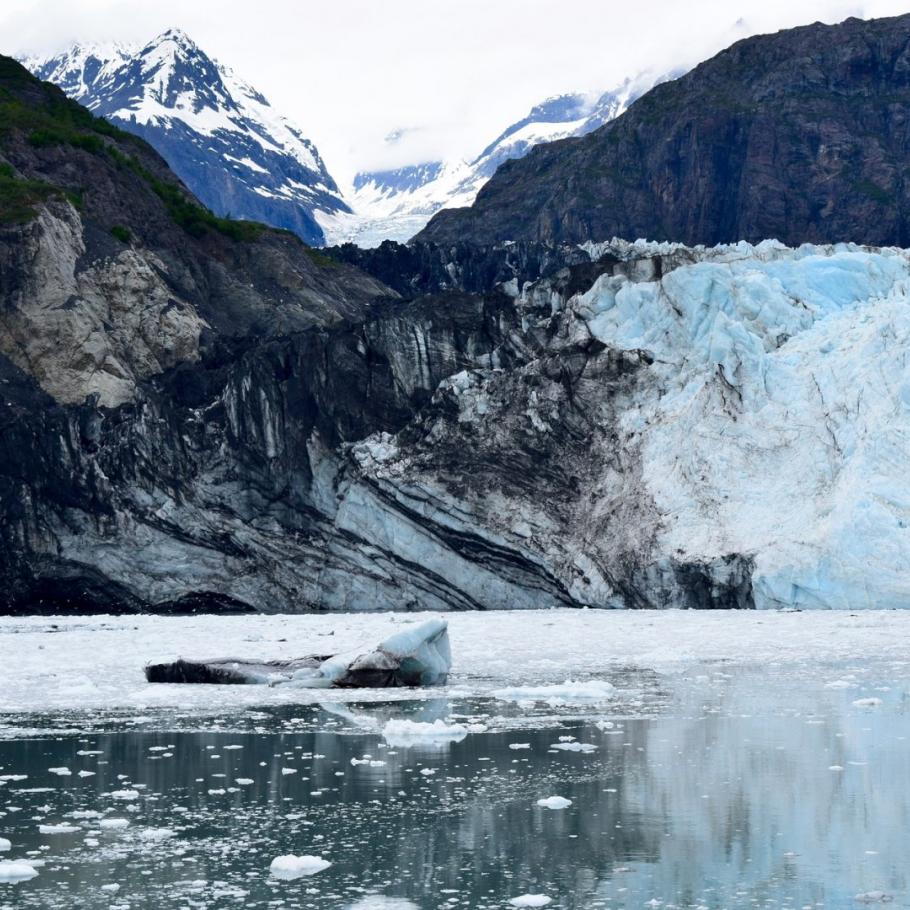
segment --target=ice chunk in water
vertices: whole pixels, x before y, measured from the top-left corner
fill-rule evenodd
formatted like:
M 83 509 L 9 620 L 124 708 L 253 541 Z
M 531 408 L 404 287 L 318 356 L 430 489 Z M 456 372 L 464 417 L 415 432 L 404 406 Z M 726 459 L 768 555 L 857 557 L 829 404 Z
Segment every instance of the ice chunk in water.
M 38 875 L 38 872 L 34 865 L 24 860 L 4 860 L 0 862 L 0 881 L 13 882 L 30 880 Z
M 406 748 L 410 746 L 421 745 L 441 745 L 451 742 L 459 742 L 465 738 L 469 731 L 466 726 L 459 724 L 447 724 L 443 721 L 438 719 L 432 723 L 420 722 L 398 719 L 388 720 L 383 728 L 382 735 L 386 742 L 393 746 Z
M 559 796 L 553 796 L 537 800 L 537 805 L 552 810 L 559 810 L 564 809 L 572 805 L 572 800 Z
M 320 676 L 331 681 L 333 686 L 344 687 L 427 686 L 444 684 L 451 666 L 451 654 L 447 622 L 442 619 L 433 619 L 394 634 L 383 641 L 373 650 L 366 652 L 361 651 L 335 656 L 323 662 L 319 669 Z
M 313 875 L 330 867 L 332 863 L 320 857 L 308 855 L 299 856 L 291 855 L 283 855 L 274 859 L 270 866 L 270 873 L 273 877 L 285 880 L 290 880 L 305 876 Z

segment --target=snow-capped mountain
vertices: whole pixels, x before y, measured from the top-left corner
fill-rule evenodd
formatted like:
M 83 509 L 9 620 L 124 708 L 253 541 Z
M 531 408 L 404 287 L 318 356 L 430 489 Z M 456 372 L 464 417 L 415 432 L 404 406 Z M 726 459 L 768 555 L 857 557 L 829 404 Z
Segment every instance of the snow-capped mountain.
M 505 160 L 522 157 L 535 145 L 591 132 L 622 113 L 634 100 L 655 84 L 678 74 L 656 78 L 645 75 L 598 95 L 568 94 L 553 97 L 533 107 L 526 116 L 509 126 L 471 160 L 432 161 L 389 170 L 358 173 L 354 179 L 353 193 L 348 197 L 355 214 L 318 218 L 330 243 L 354 242 L 363 247 L 375 246 L 387 239 L 405 241 L 423 228 L 433 214 L 444 208 L 471 206 L 481 188 Z
M 39 78 L 50 81 L 97 114 L 149 141 L 203 203 L 218 214 L 261 221 L 291 230 L 308 243 L 319 244 L 325 241 L 316 216 L 334 216 L 351 212 L 313 143 L 293 124 L 275 112 L 264 96 L 226 67 L 207 56 L 185 33 L 171 28 L 141 48 L 118 45 L 76 45 L 56 57 L 23 61 Z
M 524 156 L 536 144 L 589 133 L 623 112 L 629 104 L 660 80 L 643 75 L 603 94 L 566 94 L 547 99 L 501 133 L 473 158 L 419 162 L 394 169 L 358 173 L 346 195 L 340 190 L 312 142 L 287 119 L 277 114 L 262 94 L 203 52 L 182 30 L 170 29 L 142 47 L 114 44 L 78 44 L 55 57 L 24 59 L 24 64 L 41 79 L 55 83 L 95 113 L 148 140 L 203 203 L 218 214 L 257 220 L 292 230 L 308 243 L 319 245 L 351 241 L 368 248 L 388 239 L 405 241 L 420 231 L 439 209 L 468 206 L 503 161 Z

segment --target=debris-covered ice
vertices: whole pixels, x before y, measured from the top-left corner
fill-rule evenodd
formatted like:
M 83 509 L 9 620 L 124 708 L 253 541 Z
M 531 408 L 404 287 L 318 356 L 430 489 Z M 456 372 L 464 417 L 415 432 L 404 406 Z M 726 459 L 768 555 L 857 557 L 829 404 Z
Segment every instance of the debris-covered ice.
M 435 618 L 389 636 L 373 648 L 361 647 L 329 657 L 315 655 L 289 660 L 260 661 L 228 658 L 209 660 L 185 660 L 147 665 L 145 670 L 147 681 L 156 683 L 263 684 L 310 688 L 373 688 L 430 686 L 444 684 L 451 666 L 451 654 L 446 620 Z

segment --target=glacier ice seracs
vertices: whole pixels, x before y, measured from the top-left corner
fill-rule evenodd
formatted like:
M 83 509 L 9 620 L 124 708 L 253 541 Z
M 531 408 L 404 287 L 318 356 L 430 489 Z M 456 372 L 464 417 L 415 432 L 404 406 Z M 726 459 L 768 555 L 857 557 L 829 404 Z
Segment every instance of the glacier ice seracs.
M 628 414 L 629 421 L 644 420 L 643 462 L 646 482 L 668 523 L 663 542 L 666 551 L 707 556 L 733 551 L 754 554 L 753 587 L 756 606 L 889 607 L 910 605 L 910 579 L 908 575 L 910 500 L 903 477 L 910 460 L 908 410 L 910 404 L 908 262 L 905 252 L 806 248 L 792 252 L 765 245 L 740 257 L 735 252 L 673 271 L 663 281 L 633 287 L 644 315 L 623 317 L 619 295 L 593 293 L 597 301 L 589 327 L 597 338 L 623 347 L 644 347 L 657 356 L 665 392 L 647 416 Z
M 733 551 L 753 556 L 752 593 L 758 607 L 905 607 L 910 605 L 910 493 L 903 479 L 910 461 L 910 315 L 908 254 L 899 250 L 869 250 L 851 246 L 786 248 L 772 241 L 753 247 L 744 244 L 695 253 L 696 261 L 672 270 L 659 281 L 637 282 L 602 278 L 576 302 L 577 312 L 595 338 L 626 350 L 645 349 L 656 359 L 652 369 L 660 378 L 660 394 L 625 415 L 626 430 L 641 434 L 643 479 L 664 518 L 660 549 L 678 556 L 716 557 Z
M 616 240 L 584 247 L 594 264 L 611 263 L 584 291 L 566 296 L 551 279 L 505 288 L 523 315 L 523 339 L 539 351 L 519 367 L 477 366 L 445 379 L 436 392 L 437 411 L 396 437 L 381 439 L 383 458 L 369 458 L 369 440 L 357 450 L 365 478 L 439 524 L 477 533 L 496 547 L 506 545 L 564 585 L 574 603 L 595 606 L 814 608 L 910 607 L 910 495 L 904 478 L 910 461 L 910 252 L 845 244 L 788 248 L 773 240 L 693 249 L 677 244 Z M 513 462 L 531 450 L 541 477 L 533 497 L 515 488 Z M 439 550 L 414 534 L 399 537 L 400 551 L 444 565 Z M 495 465 L 482 485 L 458 473 L 469 443 L 472 464 Z M 528 604 L 482 587 L 477 574 L 477 598 L 497 608 Z M 393 519 L 373 509 L 370 522 L 394 528 Z M 572 433 L 589 436 L 572 452 Z M 452 557 L 450 578 L 462 578 Z M 433 466 L 448 458 L 444 474 Z

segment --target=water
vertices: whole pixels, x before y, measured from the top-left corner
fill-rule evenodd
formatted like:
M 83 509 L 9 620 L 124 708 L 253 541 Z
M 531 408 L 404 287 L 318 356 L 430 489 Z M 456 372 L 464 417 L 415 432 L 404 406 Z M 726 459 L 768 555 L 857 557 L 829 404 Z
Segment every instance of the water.
M 883 891 L 896 907 L 907 906 L 910 847 L 910 724 L 904 682 L 877 677 L 858 690 L 728 670 L 666 683 L 650 712 L 538 706 L 535 710 L 469 699 L 338 707 L 293 706 L 257 711 L 226 733 L 221 717 L 207 729 L 186 730 L 148 717 L 138 730 L 112 719 L 83 733 L 36 732 L 0 743 L 0 775 L 27 774 L 0 787 L 0 835 L 14 842 L 5 858 L 42 858 L 36 879 L 0 886 L 0 908 L 390 908 L 500 908 L 525 893 L 548 895 L 559 908 L 661 908 L 809 910 L 863 906 L 856 896 Z M 380 732 L 387 717 L 442 717 L 489 724 L 458 742 L 405 746 L 386 744 Z M 269 877 L 270 860 L 284 853 L 319 855 L 334 864 L 320 873 L 288 882 Z M 563 736 L 597 746 L 589 753 L 553 750 Z M 573 801 L 563 810 L 540 809 L 535 801 L 557 794 Z M 126 828 L 104 828 L 85 811 L 129 820 Z M 65 823 L 79 828 L 73 833 L 41 834 L 38 825 Z M 864 707 L 853 703 L 872 692 L 883 704 Z M 833 668 L 819 678 L 835 679 L 845 668 Z M 66 767 L 73 773 L 63 777 L 47 769 Z

